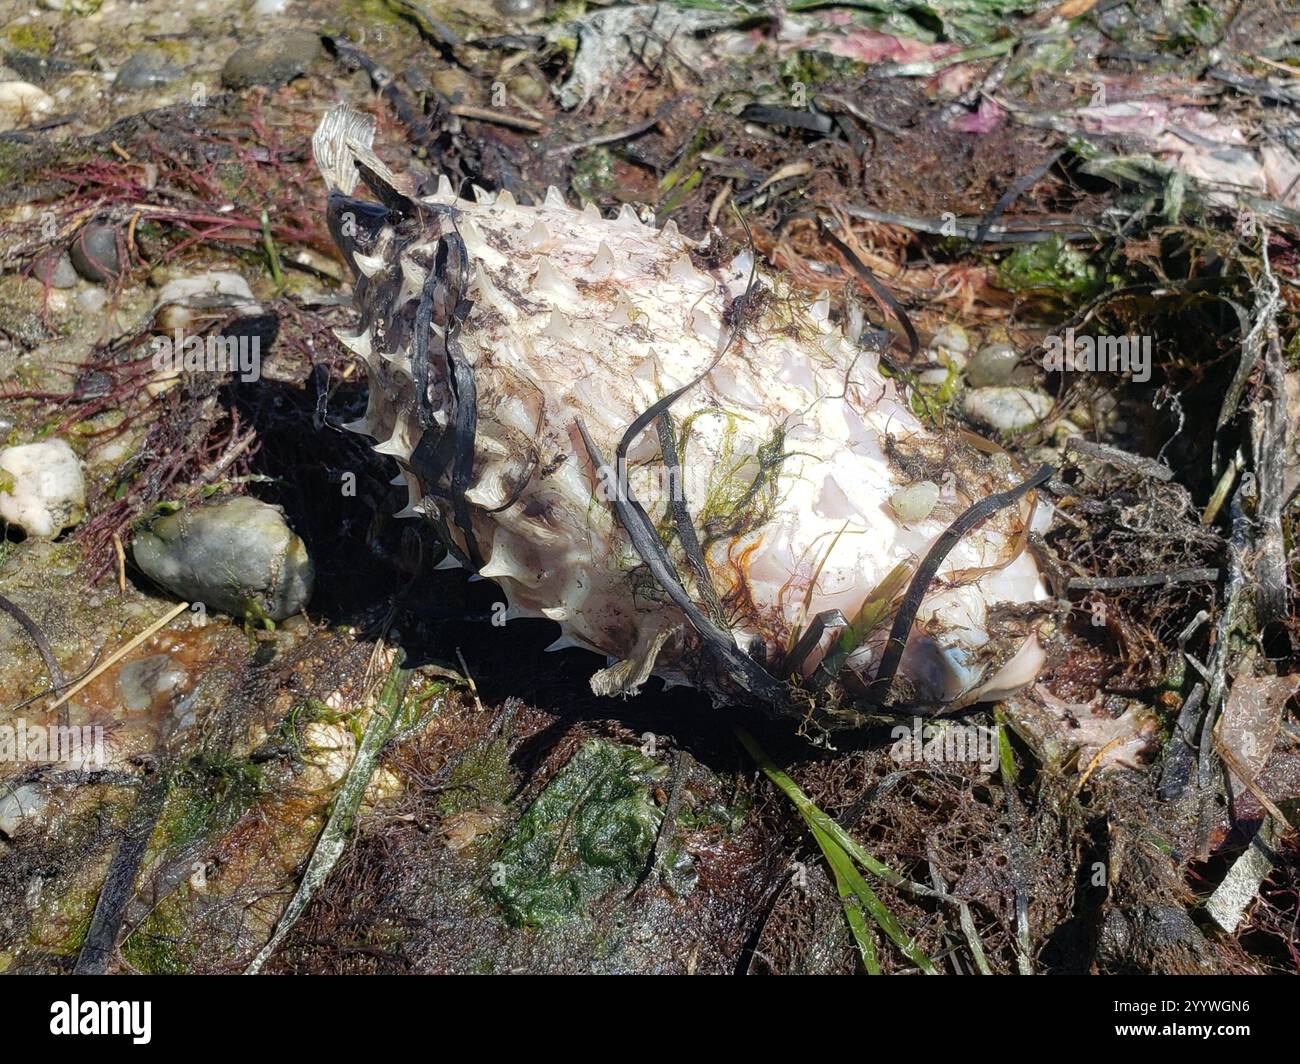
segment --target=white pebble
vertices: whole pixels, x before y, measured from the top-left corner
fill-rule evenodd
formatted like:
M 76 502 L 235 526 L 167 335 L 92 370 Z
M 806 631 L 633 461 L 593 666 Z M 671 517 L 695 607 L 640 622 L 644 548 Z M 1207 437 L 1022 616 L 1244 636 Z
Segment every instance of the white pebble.
M 73 449 L 63 440 L 53 439 L 37 443 L 6 448 L 0 452 L 0 520 L 19 526 L 28 536 L 50 538 L 79 523 L 85 514 L 85 488 L 80 463 Z
M 7 131 L 32 125 L 53 113 L 55 109 L 54 100 L 38 86 L 22 81 L 2 81 L 0 85 L 0 131 Z
M 1029 388 L 1001 386 L 976 388 L 964 394 L 961 407 L 967 416 L 981 425 L 1004 432 L 1015 432 L 1030 428 L 1045 418 L 1055 405 L 1052 397 Z
M 24 819 L 41 815 L 48 803 L 46 796 L 35 785 L 23 784 L 12 790 L 0 789 L 0 832 L 7 836 L 13 836 Z
M 962 356 L 970 351 L 970 343 L 967 332 L 959 325 L 950 324 L 942 327 L 933 335 L 929 345 L 932 349 L 945 350 Z
M 895 492 L 890 498 L 890 504 L 898 518 L 903 522 L 910 523 L 923 520 L 931 514 L 939 498 L 940 488 L 936 483 L 927 480 L 914 483 Z
M 104 289 L 97 287 L 88 287 L 77 293 L 77 301 L 84 311 L 90 315 L 98 314 L 108 304 L 109 296 Z

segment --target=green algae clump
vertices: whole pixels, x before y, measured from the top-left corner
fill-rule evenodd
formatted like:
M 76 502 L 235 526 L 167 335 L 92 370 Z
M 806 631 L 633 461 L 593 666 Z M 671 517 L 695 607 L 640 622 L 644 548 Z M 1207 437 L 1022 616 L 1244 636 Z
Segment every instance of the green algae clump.
M 635 750 L 592 739 L 559 771 L 529 808 L 492 866 L 491 891 L 512 925 L 553 926 L 567 920 L 618 885 L 631 886 L 646 863 L 663 816 L 654 802 L 649 785 L 666 774 L 666 769 Z

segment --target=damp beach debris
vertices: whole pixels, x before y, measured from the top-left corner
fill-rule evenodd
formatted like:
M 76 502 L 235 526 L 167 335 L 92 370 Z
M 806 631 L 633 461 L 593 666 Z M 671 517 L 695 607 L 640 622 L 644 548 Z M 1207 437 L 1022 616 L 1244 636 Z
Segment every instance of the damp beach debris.
M 1300 388 L 1300 26 L 1283 5 L 1014 2 L 824 4 L 226 3 L 199 12 L 104 2 L 7 10 L 0 49 L 0 970 L 12 972 L 1294 972 L 1300 763 L 1297 618 Z M 361 180 L 320 179 L 312 134 L 340 103 L 360 117 L 331 156 Z M 963 681 L 927 686 L 914 647 L 962 653 Z M 1004 689 L 990 683 L 1032 633 L 1040 658 Z M 951 604 L 981 588 L 978 614 L 957 619 Z

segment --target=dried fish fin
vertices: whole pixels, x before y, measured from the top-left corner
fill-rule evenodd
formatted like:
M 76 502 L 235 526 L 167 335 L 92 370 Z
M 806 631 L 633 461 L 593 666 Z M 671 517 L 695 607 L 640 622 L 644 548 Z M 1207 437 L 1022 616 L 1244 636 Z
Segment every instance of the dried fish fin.
M 323 116 L 312 138 L 313 154 L 317 167 L 329 188 L 349 195 L 355 190 L 359 177 L 355 160 L 359 151 L 369 155 L 375 132 L 375 117 L 357 111 L 345 104 L 339 104 Z
M 672 633 L 670 629 L 665 628 L 657 632 L 637 656 L 621 660 L 593 674 L 590 681 L 591 690 L 599 696 L 628 696 L 636 694 L 640 687 L 650 678 L 661 649 Z

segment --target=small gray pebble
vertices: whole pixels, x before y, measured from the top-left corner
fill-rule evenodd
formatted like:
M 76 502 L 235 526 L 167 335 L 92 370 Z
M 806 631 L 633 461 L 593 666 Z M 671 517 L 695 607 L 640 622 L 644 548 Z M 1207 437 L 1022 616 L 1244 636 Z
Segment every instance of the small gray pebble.
M 136 711 L 149 709 L 158 695 L 170 695 L 175 689 L 182 686 L 189 679 L 186 671 L 170 654 L 157 654 L 138 659 L 123 667 L 118 678 L 118 683 L 126 708 Z
M 51 286 L 56 289 L 69 289 L 75 287 L 80 279 L 66 251 L 51 251 L 41 256 L 37 261 L 31 275 L 36 280 L 43 284 L 48 280 Z
M 303 541 L 293 533 L 278 508 L 248 497 L 232 497 L 196 506 L 156 519 L 148 530 L 138 533 L 133 544 L 133 558 L 146 575 L 182 598 L 236 616 L 258 619 L 259 612 L 277 622 L 301 610 L 309 599 L 314 579 L 314 567 Z
M 969 390 L 962 397 L 962 411 L 973 421 L 985 427 L 1002 432 L 1017 432 L 1032 427 L 1049 415 L 1054 405 L 1052 397 L 1032 389 L 1016 387 L 987 387 Z
M 495 0 L 494 6 L 498 13 L 509 18 L 522 19 L 531 17 L 539 13 L 543 5 L 540 0 Z
M 241 89 L 259 85 L 279 85 L 303 74 L 321 51 L 321 40 L 315 32 L 305 29 L 294 29 L 271 35 L 262 40 L 240 47 L 227 60 L 222 70 L 221 79 L 224 86 L 231 89 Z
M 5 55 L 5 64 L 22 79 L 41 85 L 49 81 L 75 73 L 79 68 L 77 64 L 53 57 L 23 52 L 10 52 Z
M 138 52 L 129 57 L 120 67 L 114 81 L 114 89 L 118 91 L 138 91 L 157 87 L 171 82 L 182 76 L 183 70 L 156 53 Z
M 122 270 L 118 256 L 118 231 L 114 226 L 97 223 L 92 223 L 82 227 L 74 238 L 70 252 L 71 263 L 82 277 L 97 283 L 106 283 L 115 279 Z
M 1005 384 L 1009 382 L 1019 360 L 1019 353 L 1015 347 L 1005 342 L 997 342 L 982 346 L 969 362 L 966 368 L 966 381 L 972 387 L 987 387 Z

